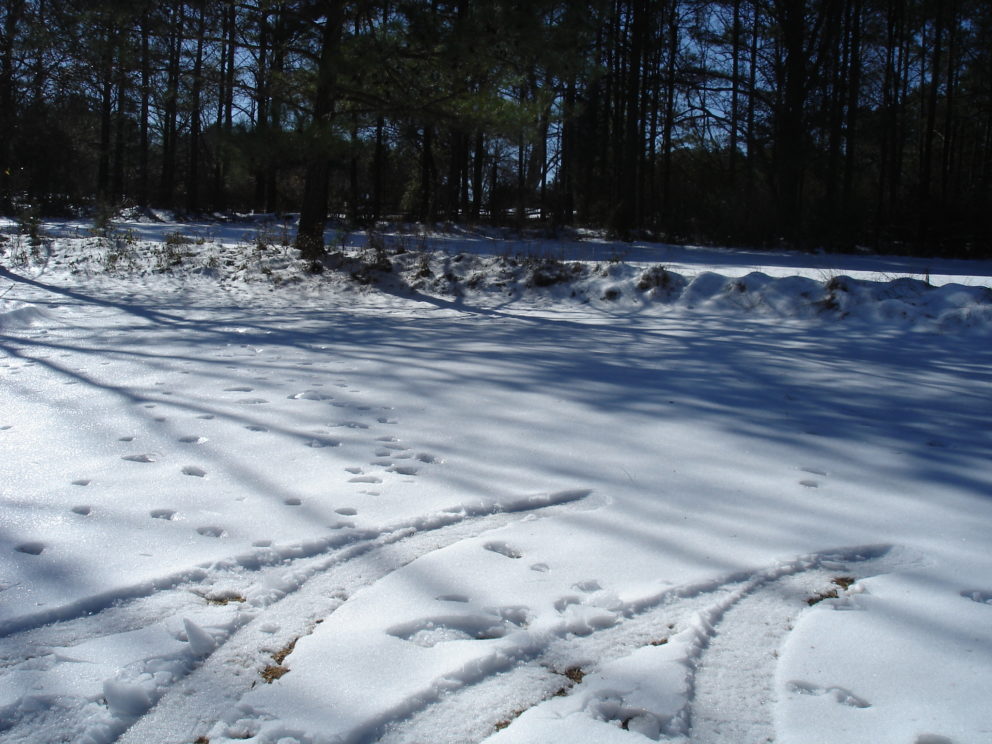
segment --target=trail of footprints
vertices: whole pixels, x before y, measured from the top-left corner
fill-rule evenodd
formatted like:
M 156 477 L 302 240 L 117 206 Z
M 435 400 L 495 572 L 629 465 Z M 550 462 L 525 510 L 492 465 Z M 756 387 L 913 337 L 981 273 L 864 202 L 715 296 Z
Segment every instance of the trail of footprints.
M 423 465 L 435 465 L 444 461 L 429 452 L 417 452 L 401 443 L 397 436 L 377 436 L 372 442 L 372 457 L 367 466 L 353 465 L 344 468 L 348 483 L 370 486 L 382 484 L 388 474 L 407 477 L 417 476 Z M 286 396 L 288 400 L 352 409 L 359 413 L 368 414 L 374 408 L 338 400 L 334 396 L 319 389 L 325 383 L 311 380 L 307 388 Z M 357 432 L 370 431 L 377 425 L 396 426 L 400 421 L 387 413 L 375 416 L 373 424 L 352 418 L 326 424 L 327 429 L 339 428 Z M 342 441 L 323 432 L 302 436 L 304 446 L 316 450 L 341 447 Z M 162 460 L 158 452 L 130 452 L 120 456 L 123 461 L 139 464 L 153 464 Z M 182 517 L 176 509 L 156 508 L 148 512 L 151 520 L 178 521 Z M 228 534 L 224 528 L 216 525 L 202 525 L 194 529 L 200 536 L 220 539 Z M 202 479 L 207 477 L 208 471 L 200 465 L 188 464 L 178 469 L 182 475 Z M 40 555 L 46 547 L 42 542 L 33 541 L 17 545 L 16 550 L 25 554 Z M 209 441 L 208 437 L 196 433 L 178 436 L 177 442 L 182 445 L 203 445 Z M 222 388 L 223 393 L 249 394 L 255 392 L 255 387 L 247 384 L 234 384 Z M 260 406 L 268 404 L 270 400 L 260 397 L 235 398 L 235 405 Z M 78 516 L 87 517 L 95 513 L 92 504 L 78 504 L 69 511 Z M 269 427 L 259 423 L 248 423 L 243 428 L 255 433 L 269 433 Z M 349 393 L 360 393 L 343 379 L 336 379 L 333 385 Z M 293 496 L 283 498 L 283 506 L 302 507 L 303 499 Z M 339 516 L 357 516 L 358 511 L 350 506 L 334 510 Z M 139 439 L 136 435 L 128 434 L 117 438 L 121 444 L 133 444 Z M 339 520 L 328 526 L 335 529 L 355 526 L 352 521 Z M 77 487 L 89 486 L 93 481 L 89 478 L 80 478 L 70 482 Z M 210 421 L 216 418 L 215 414 L 203 413 L 194 417 L 199 420 Z M 155 402 L 139 401 L 140 406 L 149 410 L 157 408 Z M 377 496 L 381 492 L 365 489 L 362 494 Z M 4 424 L 0 431 L 5 431 L 13 427 Z M 392 407 L 381 407 L 380 411 L 389 412 Z M 155 421 L 164 422 L 166 417 L 156 417 Z M 171 395 L 171 391 L 164 391 L 160 394 Z M 156 386 L 161 387 L 165 383 L 157 382 Z M 228 369 L 239 369 L 232 364 Z

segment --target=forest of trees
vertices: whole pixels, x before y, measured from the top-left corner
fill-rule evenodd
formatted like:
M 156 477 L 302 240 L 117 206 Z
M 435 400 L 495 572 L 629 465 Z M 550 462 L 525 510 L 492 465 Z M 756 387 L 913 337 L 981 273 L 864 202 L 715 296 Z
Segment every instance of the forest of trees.
M 320 257 L 328 216 L 359 226 L 381 219 L 603 226 L 619 237 L 649 235 L 672 241 L 890 251 L 992 257 L 992 16 L 987 0 L 510 0 L 321 0 L 5 0 L 0 6 L 0 213 L 74 213 L 132 206 L 173 209 L 190 214 L 238 211 L 301 213 L 297 244 L 309 257 Z

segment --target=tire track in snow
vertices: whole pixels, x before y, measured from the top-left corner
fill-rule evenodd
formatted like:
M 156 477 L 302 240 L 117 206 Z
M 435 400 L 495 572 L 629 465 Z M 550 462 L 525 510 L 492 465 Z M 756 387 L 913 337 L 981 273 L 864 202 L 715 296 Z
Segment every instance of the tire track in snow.
M 261 612 L 231 634 L 199 667 L 160 695 L 154 707 L 137 719 L 117 740 L 122 744 L 142 744 L 152 741 L 163 744 L 188 742 L 203 734 L 261 680 L 260 671 L 272 661 L 272 652 L 285 647 L 310 631 L 353 594 L 372 585 L 399 568 L 428 553 L 503 526 L 534 512 L 549 514 L 574 508 L 592 492 L 580 489 L 514 498 L 501 503 L 479 502 L 384 529 L 378 536 L 349 547 L 330 558 L 295 588 L 264 608 Z
M 0 691 L 7 682 L 2 676 L 34 677 L 73 659 L 60 657 L 92 642 L 105 645 L 116 637 L 156 629 L 157 639 L 170 645 L 169 653 L 159 657 L 153 649 L 112 678 L 67 695 L 40 727 L 33 693 L 23 689 L 22 697 L 0 706 L 0 731 L 5 741 L 48 744 L 41 731 L 63 730 L 65 740 L 102 744 L 113 741 L 173 689 L 182 688 L 181 696 L 189 696 L 188 675 L 209 677 L 208 698 L 223 689 L 239 695 L 260 678 L 258 673 L 271 659 L 268 653 L 303 633 L 345 601 L 347 595 L 428 552 L 532 514 L 573 509 L 591 493 L 587 490 L 573 490 L 469 503 L 374 530 L 364 529 L 235 557 L 64 608 L 46 624 L 15 621 L 20 627 L 0 639 Z M 209 605 L 229 603 L 230 611 L 220 625 L 207 623 L 207 631 L 184 619 Z M 182 642 L 168 638 L 168 622 L 178 621 Z M 189 716 L 170 723 L 173 730 L 183 730 Z M 130 741 L 172 741 L 157 735 L 143 739 L 139 736 Z M 253 648 L 244 638 L 258 641 Z M 269 618 L 283 617 L 278 624 Z
M 506 659 L 501 669 L 425 702 L 422 707 L 355 741 L 394 744 L 423 740 L 438 744 L 480 741 L 512 723 L 521 713 L 571 695 L 583 695 L 586 713 L 624 728 L 635 729 L 655 740 L 691 741 L 695 744 L 734 744 L 775 740 L 772 713 L 777 652 L 797 617 L 809 607 L 808 600 L 830 590 L 832 579 L 841 575 L 862 578 L 893 569 L 870 565 L 887 554 L 891 546 L 869 546 L 812 554 L 745 574 L 736 574 L 717 581 L 676 588 L 625 606 L 617 625 L 578 636 L 562 632 L 537 649 Z M 686 668 L 680 688 L 669 690 L 682 704 L 651 710 L 617 698 L 615 680 L 582 681 L 584 676 L 615 662 L 621 663 L 638 649 L 665 644 L 678 636 L 680 652 L 675 661 Z

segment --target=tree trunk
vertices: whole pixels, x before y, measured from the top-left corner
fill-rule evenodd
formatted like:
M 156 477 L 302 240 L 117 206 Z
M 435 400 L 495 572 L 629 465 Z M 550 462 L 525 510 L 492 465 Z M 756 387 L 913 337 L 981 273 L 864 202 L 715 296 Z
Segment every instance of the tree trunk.
M 205 28 L 205 19 L 204 2 L 201 0 L 197 7 L 198 17 L 196 32 L 196 50 L 192 75 L 190 114 L 190 129 L 187 178 L 187 210 L 192 213 L 198 212 L 200 208 L 199 195 L 201 123 L 202 115 L 201 106 L 203 55 Z
M 331 163 L 324 138 L 334 117 L 337 95 L 337 72 L 344 18 L 345 0 L 331 0 L 325 4 L 326 12 L 321 38 L 321 50 L 314 95 L 312 130 L 316 141 L 310 153 L 306 169 L 303 200 L 295 244 L 305 259 L 318 262 L 325 254 L 323 235 L 327 219 L 329 182 Z
M 7 3 L 4 20 L 2 44 L 0 48 L 0 212 L 9 213 L 12 208 L 13 194 L 13 176 L 15 169 L 13 154 L 13 143 L 17 113 L 15 109 L 14 43 L 16 31 L 24 9 L 24 0 L 12 0 Z

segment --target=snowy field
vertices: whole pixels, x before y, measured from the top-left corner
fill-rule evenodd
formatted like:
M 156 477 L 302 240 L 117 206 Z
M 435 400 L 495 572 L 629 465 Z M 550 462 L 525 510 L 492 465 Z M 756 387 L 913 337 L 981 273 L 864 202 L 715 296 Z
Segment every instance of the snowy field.
M 741 251 L 613 243 L 591 236 L 556 242 L 469 232 L 340 235 L 327 271 L 313 276 L 283 242 L 285 225 L 134 222 L 94 239 L 81 224 L 46 225 L 37 247 L 7 230 L 0 242 L 0 734 L 3 743 L 171 744 L 568 743 L 985 744 L 992 737 L 992 263 Z

